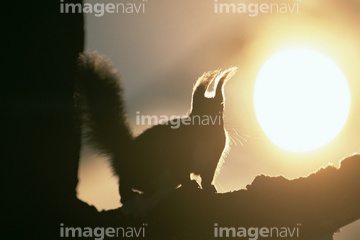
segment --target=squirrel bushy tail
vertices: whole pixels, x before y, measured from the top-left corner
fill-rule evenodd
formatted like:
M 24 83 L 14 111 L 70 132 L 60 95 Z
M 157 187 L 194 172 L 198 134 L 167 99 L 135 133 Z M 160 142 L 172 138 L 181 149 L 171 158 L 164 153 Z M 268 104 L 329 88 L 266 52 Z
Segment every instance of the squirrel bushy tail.
M 115 175 L 120 176 L 125 175 L 119 171 L 124 171 L 126 162 L 130 161 L 132 145 L 134 138 L 130 129 L 127 118 L 125 108 L 125 103 L 122 98 L 123 92 L 119 75 L 108 59 L 95 52 L 86 52 L 80 55 L 78 62 L 78 72 L 76 82 L 76 86 L 80 103 L 83 113 L 82 115 L 86 133 L 85 136 L 94 149 L 96 149 L 99 153 L 107 155 L 111 158 L 110 162 Z

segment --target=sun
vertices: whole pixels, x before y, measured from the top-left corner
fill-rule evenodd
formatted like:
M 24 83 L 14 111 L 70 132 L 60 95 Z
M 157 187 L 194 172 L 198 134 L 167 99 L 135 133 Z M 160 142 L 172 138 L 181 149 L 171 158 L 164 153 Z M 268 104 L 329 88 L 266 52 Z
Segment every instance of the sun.
M 268 59 L 261 68 L 258 74 L 255 85 L 254 94 L 254 107 L 257 118 L 261 127 L 269 139 L 276 145 L 282 149 L 294 152 L 304 152 L 314 150 L 327 144 L 337 136 L 345 124 L 349 114 L 351 101 L 349 88 L 346 78 L 338 66 L 327 57 L 315 51 L 304 49 L 292 49 L 277 53 Z

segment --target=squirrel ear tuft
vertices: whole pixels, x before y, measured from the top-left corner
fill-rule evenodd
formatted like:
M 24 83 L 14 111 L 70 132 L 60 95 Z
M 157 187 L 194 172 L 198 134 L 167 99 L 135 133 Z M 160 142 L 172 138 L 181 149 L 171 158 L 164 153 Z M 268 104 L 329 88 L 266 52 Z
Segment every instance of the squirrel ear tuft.
M 200 101 L 205 98 L 205 94 L 207 90 L 207 89 L 213 80 L 215 78 L 219 75 L 220 71 L 218 70 L 210 72 L 208 72 L 204 73 L 197 81 L 193 88 L 193 102 Z
M 222 103 L 223 99 L 223 88 L 225 84 L 236 72 L 238 68 L 236 67 L 232 67 L 220 73 L 219 76 L 216 80 L 214 90 L 215 88 L 215 99 L 219 99 Z

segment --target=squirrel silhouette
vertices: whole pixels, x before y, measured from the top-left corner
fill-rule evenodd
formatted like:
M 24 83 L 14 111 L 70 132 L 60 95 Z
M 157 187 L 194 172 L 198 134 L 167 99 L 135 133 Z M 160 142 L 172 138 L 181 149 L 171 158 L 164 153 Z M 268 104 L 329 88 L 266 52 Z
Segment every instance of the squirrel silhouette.
M 108 59 L 95 52 L 86 52 L 80 55 L 78 62 L 78 72 L 76 81 L 77 93 L 83 113 L 83 122 L 87 129 L 85 135 L 92 148 L 108 157 L 113 171 L 119 178 L 119 190 L 122 204 L 133 197 L 135 189 L 146 194 L 153 194 L 162 189 L 181 187 L 188 188 L 199 188 L 198 183 L 190 178 L 190 174 L 200 175 L 201 179 L 201 186 L 204 191 L 217 192 L 213 183 L 214 175 L 227 145 L 227 133 L 224 127 L 223 113 L 224 107 L 224 99 L 223 92 L 224 84 L 236 73 L 236 68 L 231 68 L 224 71 L 217 70 L 205 73 L 199 78 L 193 88 L 192 105 L 186 117 L 177 119 L 151 127 L 135 138 L 129 126 L 120 78 L 116 70 Z M 213 96 L 208 98 L 204 95 L 213 81 L 214 85 Z M 176 128 L 171 124 L 177 121 L 181 122 Z

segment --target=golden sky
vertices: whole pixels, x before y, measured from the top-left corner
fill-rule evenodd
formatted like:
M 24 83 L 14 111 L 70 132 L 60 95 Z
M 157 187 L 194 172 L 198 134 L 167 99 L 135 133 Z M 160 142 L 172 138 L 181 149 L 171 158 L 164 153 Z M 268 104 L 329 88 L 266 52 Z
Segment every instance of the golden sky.
M 253 18 L 246 13 L 214 13 L 215 2 L 199 0 L 186 1 L 170 0 L 166 1 L 150 0 L 145 3 L 145 13 L 134 14 L 106 13 L 101 17 L 96 17 L 92 14 L 85 14 L 86 49 L 99 51 L 110 58 L 122 76 L 130 121 L 135 133 L 140 134 L 147 126 L 135 126 L 136 112 L 151 115 L 184 115 L 190 107 L 192 85 L 203 72 L 238 65 L 239 71 L 225 87 L 226 105 L 225 122 L 231 136 L 235 129 L 246 141 L 233 146 L 215 182 L 220 192 L 241 189 L 250 184 L 255 176 L 261 174 L 272 176 L 282 175 L 290 179 L 305 176 L 330 163 L 338 166 L 339 160 L 355 152 L 360 152 L 360 129 L 359 124 L 360 110 L 360 1 L 354 0 L 268 0 L 263 3 L 275 3 L 298 4 L 298 12 L 284 14 L 276 13 L 260 13 Z M 306 153 L 293 153 L 282 150 L 273 144 L 262 131 L 256 119 L 253 104 L 253 91 L 257 74 L 264 62 L 275 53 L 281 50 L 300 47 L 317 51 L 325 55 L 338 65 L 347 78 L 351 94 L 351 110 L 345 127 L 335 139 L 322 148 Z M 116 182 L 104 160 L 96 157 L 84 150 L 79 173 L 79 197 L 92 203 L 100 209 L 117 207 L 119 202 Z M 218 3 L 251 3 L 256 1 L 231 1 L 219 0 Z

